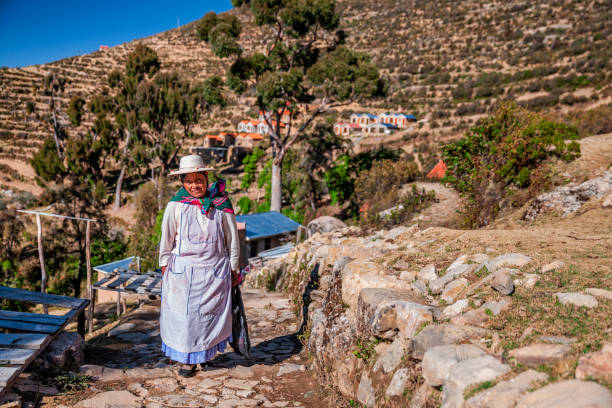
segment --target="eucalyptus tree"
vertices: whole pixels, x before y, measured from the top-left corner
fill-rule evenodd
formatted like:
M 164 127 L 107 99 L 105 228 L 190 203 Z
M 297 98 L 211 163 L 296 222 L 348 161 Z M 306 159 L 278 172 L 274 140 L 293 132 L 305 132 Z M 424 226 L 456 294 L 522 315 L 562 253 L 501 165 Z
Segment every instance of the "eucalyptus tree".
M 268 126 L 273 158 L 272 167 L 271 210 L 281 211 L 281 176 L 282 162 L 288 150 L 295 144 L 307 138 L 310 126 L 316 118 L 334 108 L 358 99 L 380 96 L 386 93 L 387 86 L 367 54 L 352 50 L 344 44 L 346 35 L 339 27 L 339 17 L 334 0 L 232 0 L 235 7 L 249 7 L 256 25 L 268 27 L 269 32 L 264 52 L 252 51 L 245 53 L 238 41 L 243 30 L 236 16 L 208 13 L 198 22 L 197 31 L 200 39 L 210 44 L 213 53 L 219 57 L 233 59 L 226 75 L 227 85 L 238 94 L 242 94 L 251 86 L 255 86 L 257 107 L 270 115 L 264 115 Z
M 124 180 L 130 165 L 134 163 L 133 157 L 130 153 L 134 138 L 138 139 L 141 134 L 141 121 L 139 117 L 139 107 L 136 94 L 140 83 L 154 76 L 160 69 L 161 63 L 155 51 L 148 47 L 139 43 L 127 57 L 124 73 L 117 70 L 111 72 L 108 76 L 108 84 L 114 92 L 113 105 L 113 110 L 115 114 L 115 122 L 124 134 L 122 149 L 116 156 L 117 161 L 121 164 L 121 167 L 115 188 L 114 210 L 118 210 L 121 205 L 121 193 Z

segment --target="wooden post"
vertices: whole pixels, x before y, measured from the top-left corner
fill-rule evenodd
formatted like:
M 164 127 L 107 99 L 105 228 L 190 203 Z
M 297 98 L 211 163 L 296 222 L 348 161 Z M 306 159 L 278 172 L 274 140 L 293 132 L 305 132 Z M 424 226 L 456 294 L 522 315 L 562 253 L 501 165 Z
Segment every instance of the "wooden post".
M 121 313 L 121 292 L 117 291 L 117 295 L 116 310 L 117 317 L 120 317 Z
M 36 213 L 37 229 L 37 234 L 38 250 L 41 269 L 41 292 L 46 294 L 46 288 L 47 278 L 45 266 L 44 255 L 42 241 L 42 228 L 40 215 Z M 43 304 L 43 310 L 44 314 L 48 314 L 48 306 Z
M 91 258 L 90 243 L 90 237 L 91 223 L 88 219 L 86 222 L 86 256 L 87 278 L 87 291 L 88 297 L 90 301 L 87 311 L 88 331 L 90 334 L 93 333 L 93 321 L 94 299 L 92 280 Z

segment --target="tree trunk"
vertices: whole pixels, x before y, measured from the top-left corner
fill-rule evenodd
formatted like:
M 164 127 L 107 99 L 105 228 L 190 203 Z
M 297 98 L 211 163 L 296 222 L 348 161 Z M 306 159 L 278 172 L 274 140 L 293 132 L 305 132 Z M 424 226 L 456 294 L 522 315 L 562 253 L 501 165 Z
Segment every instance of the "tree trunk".
M 126 167 L 127 166 L 123 165 L 120 172 L 117 182 L 115 193 L 115 197 L 113 206 L 113 210 L 115 210 L 116 211 L 120 209 L 121 203 L 121 197 L 122 185 L 124 180 L 126 169 Z
M 160 170 L 157 181 L 157 197 L 158 211 L 159 211 L 163 208 L 162 197 L 163 179 L 165 172 L 163 167 L 164 166 L 160 167 Z
M 281 182 L 281 162 L 277 163 L 275 159 L 272 164 L 271 190 L 271 197 L 270 210 L 280 212 L 281 210 L 282 193 Z
M 119 210 L 121 205 L 121 196 L 122 186 L 124 179 L 126 171 L 126 167 L 125 162 L 122 166 L 117 182 L 115 193 L 115 197 L 113 207 L 115 211 Z M 126 156 L 129 148 L 129 144 L 131 136 L 131 132 L 127 130 L 123 151 L 123 160 L 126 160 Z

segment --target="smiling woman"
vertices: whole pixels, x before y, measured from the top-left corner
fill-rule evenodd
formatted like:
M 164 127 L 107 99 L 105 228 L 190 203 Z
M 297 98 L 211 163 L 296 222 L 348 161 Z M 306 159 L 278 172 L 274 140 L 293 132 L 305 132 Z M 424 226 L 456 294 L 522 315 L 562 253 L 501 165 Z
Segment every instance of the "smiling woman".
M 201 157 L 196 154 L 180 158 L 180 169 L 169 174 L 181 176 L 183 186 L 167 206 L 163 216 L 159 263 L 162 269 L 162 299 L 160 315 L 160 328 L 162 340 L 162 349 L 168 358 L 184 364 L 178 374 L 188 377 L 195 374 L 196 364 L 208 361 L 217 353 L 225 350 L 228 341 L 232 340 L 232 318 L 230 289 L 238 283 L 239 242 L 235 218 L 230 200 L 225 192 L 225 181 L 219 180 L 207 188 L 208 179 L 207 172 L 214 169 L 205 166 Z

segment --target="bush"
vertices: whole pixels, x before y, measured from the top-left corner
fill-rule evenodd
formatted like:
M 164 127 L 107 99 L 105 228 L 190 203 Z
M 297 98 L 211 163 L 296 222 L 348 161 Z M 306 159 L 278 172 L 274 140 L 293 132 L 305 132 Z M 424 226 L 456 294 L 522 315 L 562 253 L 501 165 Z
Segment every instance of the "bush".
M 358 174 L 355 183 L 355 197 L 360 204 L 367 204 L 371 210 L 376 212 L 384 210 L 398 204 L 393 200 L 390 201 L 388 193 L 395 190 L 396 191 L 404 184 L 415 180 L 418 174 L 418 168 L 414 162 L 400 161 L 395 161 L 387 159 L 374 163 L 370 169 L 362 171 Z M 397 198 L 397 194 L 393 197 Z
M 612 133 L 612 105 L 602 105 L 589 110 L 573 112 L 567 116 L 566 121 L 570 123 L 577 128 L 581 137 L 608 133 Z
M 579 156 L 580 148 L 577 142 L 566 143 L 566 140 L 574 140 L 578 138 L 578 133 L 575 127 L 547 120 L 543 116 L 530 112 L 514 103 L 510 102 L 501 105 L 492 116 L 482 119 L 459 140 L 443 147 L 443 159 L 449 169 L 444 180 L 468 198 L 465 213 L 467 226 L 472 227 L 486 225 L 493 221 L 502 206 L 507 195 L 511 195 L 513 190 L 527 188 L 531 185 L 533 171 L 537 169 L 549 158 L 558 158 L 569 162 Z M 514 200 L 516 205 L 523 204 Z
M 254 202 L 246 196 L 243 196 L 238 200 L 237 205 L 238 206 L 240 210 L 240 214 L 249 214 L 254 206 Z

